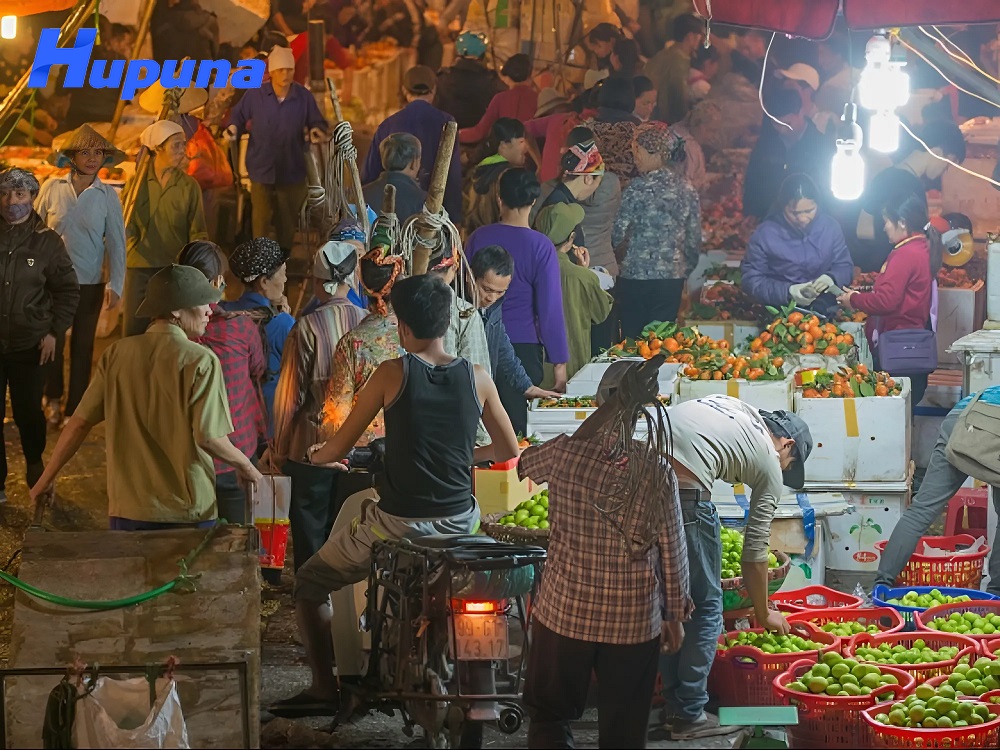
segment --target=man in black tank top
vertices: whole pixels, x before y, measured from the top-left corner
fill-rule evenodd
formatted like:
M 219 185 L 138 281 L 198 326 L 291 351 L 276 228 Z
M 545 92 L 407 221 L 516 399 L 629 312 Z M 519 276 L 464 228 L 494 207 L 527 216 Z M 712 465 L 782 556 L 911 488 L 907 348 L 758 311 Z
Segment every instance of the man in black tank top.
M 333 672 L 330 593 L 363 580 L 369 572 L 371 546 L 377 539 L 410 538 L 431 534 L 475 532 L 479 523 L 479 509 L 472 494 L 471 464 L 483 460 L 505 461 L 518 455 L 517 440 L 489 372 L 445 351 L 443 343 L 452 312 L 452 291 L 439 277 L 428 275 L 398 281 L 391 292 L 391 303 L 398 320 L 400 343 L 406 355 L 381 364 L 358 395 L 356 404 L 340 430 L 327 442 L 309 449 L 309 462 L 342 471 L 348 468 L 341 462 L 377 414 L 384 408 L 386 456 L 380 503 L 367 507 L 354 523 L 332 533 L 323 547 L 296 572 L 295 594 L 297 619 L 312 672 L 312 684 L 306 691 L 270 707 L 276 715 L 322 715 L 337 710 L 340 694 Z M 475 449 L 476 428 L 481 417 L 493 444 Z

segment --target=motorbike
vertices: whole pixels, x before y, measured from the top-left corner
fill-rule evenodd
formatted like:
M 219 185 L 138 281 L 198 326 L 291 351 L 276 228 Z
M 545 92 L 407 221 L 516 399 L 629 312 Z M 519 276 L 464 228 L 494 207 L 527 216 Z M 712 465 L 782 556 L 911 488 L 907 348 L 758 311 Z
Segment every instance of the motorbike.
M 352 662 L 359 666 L 360 682 L 341 680 L 341 710 L 334 722 L 333 729 L 354 715 L 373 711 L 402 716 L 407 737 L 420 728 L 430 748 L 456 747 L 481 748 L 485 723 L 495 722 L 503 733 L 517 732 L 525 716 L 520 697 L 528 651 L 528 614 L 546 556 L 544 548 L 499 542 L 487 536 L 457 534 L 380 541 L 373 545 L 369 577 L 354 590 L 335 593 L 334 612 L 363 602 L 363 612 L 349 632 L 334 623 L 334 639 L 339 675 L 350 674 Z M 347 459 L 352 471 L 378 472 L 381 456 L 379 449 L 356 451 Z

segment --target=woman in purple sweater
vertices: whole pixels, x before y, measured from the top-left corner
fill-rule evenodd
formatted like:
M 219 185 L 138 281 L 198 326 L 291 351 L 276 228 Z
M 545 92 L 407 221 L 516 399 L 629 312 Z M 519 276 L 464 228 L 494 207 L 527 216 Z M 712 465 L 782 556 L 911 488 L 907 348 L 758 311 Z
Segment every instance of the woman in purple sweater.
M 492 245 L 499 245 L 508 251 L 514 260 L 514 274 L 503 303 L 503 321 L 515 351 L 529 377 L 538 386 L 543 378 L 543 363 L 546 358 L 554 367 L 555 383 L 553 390 L 564 392 L 566 383 L 566 365 L 569 355 L 563 308 L 558 258 L 552 242 L 544 235 L 530 228 L 529 213 L 540 192 L 540 185 L 534 173 L 522 168 L 510 168 L 502 174 L 498 184 L 501 218 L 499 223 L 481 227 L 471 234 L 466 244 L 466 255 L 470 259 L 482 248 Z M 498 382 L 501 399 L 517 432 L 526 434 L 526 405 L 523 393 L 515 393 Z

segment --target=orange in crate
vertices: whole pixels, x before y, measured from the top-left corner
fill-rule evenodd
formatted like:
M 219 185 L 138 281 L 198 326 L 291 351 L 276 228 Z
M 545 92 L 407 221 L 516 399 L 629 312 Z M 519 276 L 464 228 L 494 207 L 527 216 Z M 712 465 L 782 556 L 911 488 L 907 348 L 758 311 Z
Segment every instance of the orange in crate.
M 989 548 L 985 547 L 976 553 L 951 556 L 933 556 L 914 553 L 896 580 L 896 586 L 945 586 L 955 588 L 979 589 L 985 560 L 989 552 Z M 976 539 L 966 533 L 953 536 L 923 536 L 918 543 L 917 549 L 922 549 L 925 542 L 931 547 L 956 552 L 975 543 Z M 880 554 L 884 552 L 888 540 L 881 540 L 874 545 Z

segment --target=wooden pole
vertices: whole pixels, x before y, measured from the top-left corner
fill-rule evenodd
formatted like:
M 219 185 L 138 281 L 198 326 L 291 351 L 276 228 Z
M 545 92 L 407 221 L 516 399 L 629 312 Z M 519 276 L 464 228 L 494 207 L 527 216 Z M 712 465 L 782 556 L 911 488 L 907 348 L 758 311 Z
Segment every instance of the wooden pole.
M 141 56 L 141 51 L 146 37 L 157 0 L 147 0 L 136 34 L 135 42 L 133 47 L 131 59 L 139 59 Z M 124 110 L 126 103 L 121 97 L 117 102 L 115 111 L 112 119 L 108 139 L 110 142 L 114 143 L 117 132 Z
M 387 215 L 395 213 L 396 201 L 396 189 L 394 185 L 388 184 L 384 186 L 384 193 L 382 213 Z
M 438 214 L 442 211 L 444 194 L 449 174 L 457 133 L 457 122 L 449 121 L 443 129 L 438 151 L 431 176 L 426 205 L 427 212 L 432 215 Z M 413 250 L 413 275 L 420 275 L 426 273 L 430 257 L 430 248 L 421 243 L 417 243 Z M 434 238 L 435 230 L 421 225 L 418 229 L 418 235 L 426 242 L 430 242 Z
M 364 231 L 366 237 L 370 237 L 370 224 L 367 213 L 367 205 L 364 200 L 361 179 L 356 159 L 351 159 L 347 163 L 355 196 L 358 214 L 357 218 Z M 338 123 L 344 121 L 340 101 L 334 81 L 328 76 L 326 80 L 327 88 L 334 110 L 335 118 Z M 341 186 L 342 191 L 345 186 Z
M 91 17 L 96 0 L 81 0 L 63 24 L 60 30 L 59 41 L 61 45 L 70 36 L 75 34 L 84 24 L 87 19 Z M 26 90 L 31 71 L 30 69 L 23 74 L 14 87 L 10 90 L 0 106 L 0 122 L 4 119 L 19 106 Z

